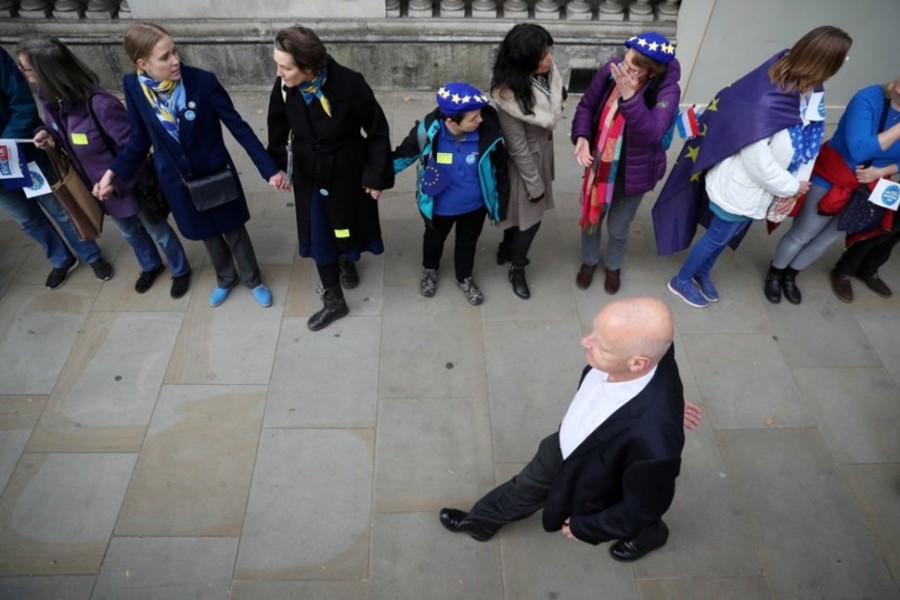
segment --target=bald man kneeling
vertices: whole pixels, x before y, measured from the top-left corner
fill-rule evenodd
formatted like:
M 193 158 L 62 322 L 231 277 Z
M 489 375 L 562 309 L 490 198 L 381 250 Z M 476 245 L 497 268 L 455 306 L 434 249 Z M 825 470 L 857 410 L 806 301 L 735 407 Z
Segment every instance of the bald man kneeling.
M 582 374 L 581 383 L 557 431 L 542 441 L 535 456 L 518 475 L 482 497 L 468 512 L 445 507 L 440 513 L 441 523 L 452 532 L 466 533 L 478 541 L 488 541 L 503 525 L 527 517 L 543 507 L 543 525 L 546 531 L 561 531 L 567 538 L 595 544 L 617 539 L 609 549 L 614 560 L 633 561 L 666 544 L 669 532 L 662 518 L 673 500 L 684 442 L 685 404 L 673 347 L 674 324 L 671 312 L 663 302 L 651 297 L 626 298 L 607 304 L 594 319 L 592 332 L 581 339 L 588 365 Z

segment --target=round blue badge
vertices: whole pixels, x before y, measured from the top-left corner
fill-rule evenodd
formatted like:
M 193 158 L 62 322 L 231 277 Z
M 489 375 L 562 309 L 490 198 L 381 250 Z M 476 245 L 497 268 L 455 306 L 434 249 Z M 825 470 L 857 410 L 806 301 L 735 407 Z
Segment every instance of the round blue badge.
M 192 110 L 188 110 L 184 112 L 184 118 L 188 121 L 193 121 L 196 117 L 196 113 Z
M 822 100 L 819 104 L 818 109 L 818 113 L 820 117 L 824 118 L 826 113 L 826 110 L 824 100 Z
M 42 175 L 34 171 L 29 171 L 31 179 L 31 190 L 37 191 L 41 189 L 44 185 L 45 181 Z
M 472 153 L 466 156 L 466 160 L 467 164 L 471 165 L 475 164 L 475 163 L 477 159 L 477 153 Z
M 882 197 L 882 201 L 886 206 L 890 207 L 897 203 L 900 198 L 900 186 L 896 185 L 891 185 L 883 192 Z
M 319 192 L 320 196 L 324 197 L 328 197 L 329 195 L 329 191 L 323 188 L 319 190 Z

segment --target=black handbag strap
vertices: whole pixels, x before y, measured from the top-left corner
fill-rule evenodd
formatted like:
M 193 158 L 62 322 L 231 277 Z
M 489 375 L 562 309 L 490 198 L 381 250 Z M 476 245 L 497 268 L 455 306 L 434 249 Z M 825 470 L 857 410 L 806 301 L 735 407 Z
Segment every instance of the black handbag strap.
M 97 117 L 93 105 L 93 98 L 96 97 L 92 95 L 87 102 L 88 107 L 91 118 L 109 152 L 111 153 L 113 157 L 116 157 L 118 153 L 118 146 L 112 138 L 104 129 L 100 121 Z
M 885 126 L 889 112 L 890 106 L 890 97 L 885 96 L 880 120 L 878 129 L 876 135 L 881 134 L 884 130 Z M 863 164 L 864 169 L 870 167 L 874 159 L 870 159 Z

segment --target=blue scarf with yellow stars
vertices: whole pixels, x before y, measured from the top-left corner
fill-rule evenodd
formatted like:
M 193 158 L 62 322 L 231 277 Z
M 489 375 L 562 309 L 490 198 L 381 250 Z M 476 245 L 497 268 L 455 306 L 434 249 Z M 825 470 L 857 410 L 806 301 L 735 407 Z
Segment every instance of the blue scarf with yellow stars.
M 783 50 L 731 85 L 719 91 L 699 118 L 699 135 L 685 143 L 652 211 L 658 255 L 675 253 L 689 247 L 696 231 L 698 223 L 708 226 L 712 216 L 705 187 L 705 173 L 720 161 L 736 153 L 746 146 L 788 128 L 802 124 L 800 113 L 800 93 L 786 92 L 769 80 L 768 69 L 788 50 Z M 730 244 L 734 248 L 739 244 L 742 236 L 738 236 Z

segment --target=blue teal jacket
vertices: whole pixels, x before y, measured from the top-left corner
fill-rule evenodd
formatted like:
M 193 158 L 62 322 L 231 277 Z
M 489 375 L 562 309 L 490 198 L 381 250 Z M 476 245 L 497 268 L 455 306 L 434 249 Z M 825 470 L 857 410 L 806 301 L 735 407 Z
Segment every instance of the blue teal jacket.
M 494 222 L 500 222 L 506 218 L 509 200 L 509 173 L 507 165 L 508 155 L 504 144 L 496 110 L 487 105 L 481 112 L 483 121 L 479 128 L 479 154 L 478 171 L 482 194 L 489 219 Z M 433 215 L 434 199 L 422 191 L 422 180 L 425 168 L 431 160 L 435 160 L 436 145 L 434 141 L 441 129 L 438 109 L 435 109 L 414 126 L 404 140 L 393 152 L 393 162 L 395 174 L 402 171 L 418 160 L 419 167 L 416 186 L 419 210 L 430 227 Z

